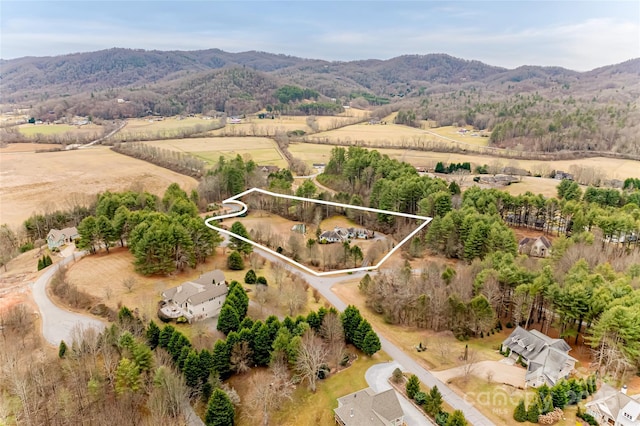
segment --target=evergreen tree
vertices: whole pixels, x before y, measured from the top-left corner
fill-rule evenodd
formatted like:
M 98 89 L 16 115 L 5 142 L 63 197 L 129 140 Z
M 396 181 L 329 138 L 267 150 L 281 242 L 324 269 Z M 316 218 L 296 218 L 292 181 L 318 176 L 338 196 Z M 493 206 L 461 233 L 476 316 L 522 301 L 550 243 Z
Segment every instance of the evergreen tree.
M 159 335 L 158 340 L 158 344 L 163 348 L 168 348 L 168 345 L 175 331 L 174 327 L 170 325 L 166 325 L 162 330 Z
M 49 266 L 53 264 L 53 262 L 49 254 L 44 257 L 44 265 L 45 267 Z
M 119 363 L 115 375 L 115 392 L 119 395 L 129 391 L 134 393 L 139 390 L 141 384 L 140 377 L 140 372 L 136 364 L 132 361 L 126 358 L 122 358 Z
M 200 378 L 202 383 L 207 382 L 215 363 L 212 352 L 205 348 L 201 351 L 199 355 L 200 367 Z
M 455 410 L 449 417 L 447 421 L 446 426 L 467 426 L 467 422 L 462 411 L 460 410 Z
M 144 344 L 134 343 L 132 351 L 133 360 L 138 367 L 141 372 L 148 372 L 152 370 L 153 364 L 153 355 L 150 348 Z
M 381 344 L 378 335 L 372 330 L 365 335 L 363 341 L 361 350 L 367 355 L 371 356 L 381 349 Z
M 420 382 L 417 376 L 415 375 L 411 375 L 407 382 L 405 387 L 407 395 L 410 399 L 414 399 L 415 395 L 420 389 Z
M 257 280 L 257 277 L 255 271 L 252 269 L 251 269 L 245 274 L 244 281 L 247 284 L 255 284 Z
M 370 324 L 366 319 L 362 319 L 356 330 L 353 340 L 353 344 L 357 348 L 361 350 L 363 349 L 364 338 L 366 334 L 372 331 L 372 328 Z
M 44 267 L 44 263 L 42 258 L 39 258 L 38 261 L 37 266 L 37 270 L 39 271 L 43 269 Z
M 158 346 L 161 332 L 160 328 L 156 324 L 153 320 L 151 320 L 146 330 L 145 334 L 147 341 L 148 346 L 153 350 Z
M 220 339 L 214 344 L 213 355 L 213 369 L 221 379 L 226 379 L 229 375 L 231 368 L 230 357 L 231 351 L 225 340 Z
M 219 388 L 214 390 L 208 403 L 205 418 L 205 424 L 208 426 L 233 426 L 235 423 L 234 416 L 235 418 L 235 412 L 232 404 L 229 398 L 225 392 Z
M 66 343 L 62 339 L 59 345 L 59 350 L 58 354 L 59 358 L 64 358 L 68 348 L 67 347 Z
M 230 248 L 246 255 L 250 254 L 252 252 L 253 248 L 252 244 L 249 243 L 232 236 L 230 237 L 229 246 Z M 244 226 L 241 222 L 236 221 L 232 225 L 230 231 L 235 234 L 250 240 L 249 234 Z
M 270 331 L 267 324 L 262 324 L 256 331 L 253 336 L 253 343 L 252 347 L 254 360 L 257 365 L 262 366 L 268 366 L 271 358 L 272 339 L 270 337 Z
M 356 333 L 356 331 L 362 320 L 362 317 L 359 311 L 355 306 L 349 305 L 343 312 L 341 316 L 345 337 L 346 343 L 352 343 Z
M 191 349 L 188 354 L 186 358 L 182 369 L 185 379 L 186 384 L 190 387 L 195 388 L 199 386 L 202 382 L 202 374 L 201 367 L 200 358 L 198 354 L 195 350 Z
M 557 383 L 551 389 L 551 395 L 553 402 L 553 406 L 561 409 L 565 408 L 568 402 L 568 394 L 565 381 L 563 379 Z
M 436 165 L 435 169 L 435 173 L 446 173 L 447 171 L 444 166 L 443 162 L 438 162 Z
M 535 403 L 531 404 L 527 412 L 527 420 L 532 423 L 538 423 L 538 418 L 540 414 L 540 412 L 539 407 L 537 402 L 533 402 Z
M 234 270 L 240 270 L 244 269 L 244 261 L 242 258 L 241 254 L 237 251 L 232 251 L 234 252 L 231 252 L 227 260 L 227 265 L 229 269 Z
M 429 392 L 429 396 L 425 405 L 425 412 L 431 416 L 435 418 L 442 411 L 442 407 L 443 401 L 442 395 L 437 387 L 438 386 L 433 386 Z
M 176 361 L 177 366 L 180 371 L 183 371 L 186 360 L 189 354 L 192 350 L 190 346 L 185 345 L 180 349 L 180 353 L 177 360 Z
M 227 335 L 232 331 L 237 331 L 240 324 L 240 322 L 238 314 L 234 307 L 230 304 L 225 303 L 220 312 L 216 329 Z
M 514 420 L 518 422 L 523 422 L 527 421 L 527 412 L 525 407 L 525 403 L 523 399 L 521 399 L 515 409 L 513 416 Z

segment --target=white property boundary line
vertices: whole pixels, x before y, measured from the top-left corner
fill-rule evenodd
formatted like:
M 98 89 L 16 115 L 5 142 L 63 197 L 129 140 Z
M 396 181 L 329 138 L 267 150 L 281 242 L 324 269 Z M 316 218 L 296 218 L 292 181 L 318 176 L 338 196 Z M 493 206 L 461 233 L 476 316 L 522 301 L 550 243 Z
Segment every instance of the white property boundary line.
M 242 207 L 241 210 L 227 214 L 209 218 L 205 220 L 206 226 L 219 232 L 248 243 L 298 267 L 306 272 L 318 277 L 347 273 L 376 270 L 405 243 L 429 224 L 432 219 L 431 217 L 414 215 L 403 213 L 332 202 L 276 193 L 258 188 L 252 188 L 223 201 L 223 204 L 236 204 Z M 380 260 L 376 265 L 364 267 L 355 268 L 324 272 L 318 272 L 258 243 L 219 227 L 212 224 L 215 221 L 239 216 L 248 211 L 247 205 L 237 199 L 255 192 L 279 198 L 316 203 L 337 207 L 350 208 L 365 211 L 409 218 L 424 221 L 422 224 L 409 234 Z

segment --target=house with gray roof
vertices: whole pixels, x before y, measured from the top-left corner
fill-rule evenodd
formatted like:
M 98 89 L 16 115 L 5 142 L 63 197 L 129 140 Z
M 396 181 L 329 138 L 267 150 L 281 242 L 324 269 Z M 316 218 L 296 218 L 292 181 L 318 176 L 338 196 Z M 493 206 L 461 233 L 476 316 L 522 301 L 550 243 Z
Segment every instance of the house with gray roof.
M 603 384 L 597 392 L 593 396 L 593 400 L 585 405 L 586 413 L 591 414 L 600 425 L 627 426 L 640 426 L 640 395 L 628 396 L 626 386 L 619 390 L 607 384 Z
M 562 339 L 554 339 L 536 330 L 526 330 L 518 326 L 503 343 L 503 349 L 509 348 L 511 358 L 516 359 L 520 356 L 527 365 L 527 372 L 525 378 L 525 385 L 535 387 L 545 384 L 552 386 L 562 378 L 567 378 L 574 368 L 577 360 L 567 354 L 572 348 Z
M 60 247 L 73 242 L 76 239 L 80 237 L 76 227 L 69 227 L 61 230 L 53 229 L 50 230 L 46 238 L 47 244 L 49 249 L 52 250 L 60 248 Z
M 173 319 L 183 316 L 190 322 L 197 321 L 212 317 L 218 316 L 226 298 L 228 291 L 225 279 L 224 274 L 221 270 L 215 270 L 201 275 L 198 279 L 192 281 L 188 281 L 176 287 L 165 290 L 162 294 L 163 301 L 163 305 L 158 314 L 171 319 Z
M 548 257 L 551 252 L 551 243 L 546 236 L 543 235 L 537 238 L 526 237 L 519 241 L 519 253 L 537 257 Z
M 334 409 L 335 420 L 338 425 L 345 426 L 400 426 L 404 424 L 404 413 L 394 390 L 390 389 L 376 394 L 371 388 L 366 388 L 351 394 L 338 398 L 338 407 Z

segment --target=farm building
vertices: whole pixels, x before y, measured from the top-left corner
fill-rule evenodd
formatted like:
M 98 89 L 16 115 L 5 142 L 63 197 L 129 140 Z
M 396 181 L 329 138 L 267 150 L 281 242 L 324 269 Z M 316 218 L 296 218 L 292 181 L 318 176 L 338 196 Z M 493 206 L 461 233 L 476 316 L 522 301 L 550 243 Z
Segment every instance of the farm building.
M 215 270 L 202 275 L 197 279 L 193 281 L 188 281 L 176 287 L 166 290 L 162 293 L 163 305 L 159 312 L 159 316 L 163 316 L 172 319 L 178 318 L 183 316 L 190 322 L 201 320 L 212 317 L 218 316 L 227 294 L 228 290 L 223 272 L 219 270 Z
M 48 247 L 51 250 L 57 249 L 60 247 L 73 242 L 75 239 L 80 238 L 76 227 L 69 227 L 61 230 L 53 229 L 50 230 L 46 238 Z
M 572 348 L 562 339 L 553 339 L 536 330 L 526 330 L 521 327 L 517 327 L 503 343 L 503 349 L 509 348 L 511 358 L 516 359 L 520 356 L 527 365 L 527 372 L 525 378 L 526 386 L 538 387 L 544 384 L 552 386 L 561 378 L 566 378 L 575 367 L 576 359 L 567 354 Z

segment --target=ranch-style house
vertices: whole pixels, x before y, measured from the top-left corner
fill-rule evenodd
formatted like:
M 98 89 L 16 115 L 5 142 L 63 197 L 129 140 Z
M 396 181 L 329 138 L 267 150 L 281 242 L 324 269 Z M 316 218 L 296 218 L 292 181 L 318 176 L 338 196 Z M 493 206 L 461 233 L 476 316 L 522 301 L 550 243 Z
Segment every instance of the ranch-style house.
M 76 227 L 69 227 L 61 230 L 53 229 L 50 230 L 46 238 L 48 247 L 51 250 L 57 249 L 62 246 L 74 242 L 75 239 L 80 238 Z

